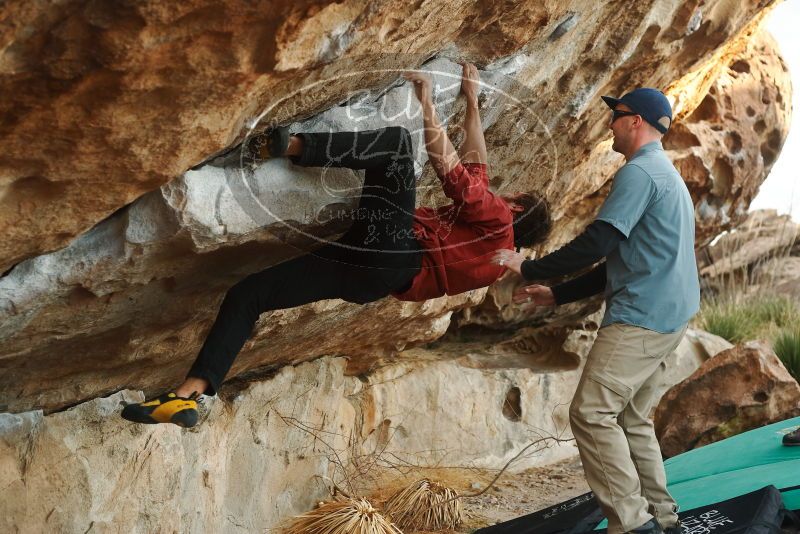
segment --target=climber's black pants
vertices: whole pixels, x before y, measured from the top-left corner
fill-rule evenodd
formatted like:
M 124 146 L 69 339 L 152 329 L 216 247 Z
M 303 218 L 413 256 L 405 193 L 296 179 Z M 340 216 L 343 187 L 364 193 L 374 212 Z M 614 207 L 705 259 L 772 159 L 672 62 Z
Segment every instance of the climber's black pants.
M 215 394 L 243 345 L 249 337 L 260 314 L 267 311 L 290 308 L 325 299 L 339 298 L 356 303 L 372 302 L 408 286 L 421 267 L 421 253 L 411 231 L 415 204 L 415 179 L 412 143 L 408 131 L 398 126 L 363 132 L 309 133 L 299 134 L 305 143 L 302 156 L 290 158 L 295 164 L 312 167 L 343 167 L 365 170 L 365 180 L 352 226 L 342 238 L 313 252 L 281 263 L 246 277 L 228 290 L 212 327 L 188 376 L 203 378 L 211 383 L 205 394 Z

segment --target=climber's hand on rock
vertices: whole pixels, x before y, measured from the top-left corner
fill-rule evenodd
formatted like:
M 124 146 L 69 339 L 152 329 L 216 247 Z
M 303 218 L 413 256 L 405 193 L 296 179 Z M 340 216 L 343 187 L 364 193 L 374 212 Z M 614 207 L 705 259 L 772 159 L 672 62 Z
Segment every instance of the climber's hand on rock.
M 553 292 L 551 288 L 543 285 L 534 284 L 518 288 L 514 291 L 512 299 L 515 304 L 529 304 L 533 307 L 542 306 L 552 306 L 556 304 Z
M 430 76 L 426 73 L 414 71 L 410 71 L 403 74 L 403 77 L 412 82 L 417 99 L 423 104 L 432 102 L 432 82 Z

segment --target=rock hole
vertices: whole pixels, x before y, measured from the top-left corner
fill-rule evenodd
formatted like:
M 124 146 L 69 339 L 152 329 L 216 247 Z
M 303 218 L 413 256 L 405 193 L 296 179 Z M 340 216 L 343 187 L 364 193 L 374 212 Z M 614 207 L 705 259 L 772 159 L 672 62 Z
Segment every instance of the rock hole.
M 160 280 L 161 284 L 163 288 L 166 293 L 173 293 L 177 285 L 176 277 L 168 277 Z
M 762 403 L 767 401 L 769 397 L 766 392 L 762 391 L 757 391 L 759 392 L 754 393 L 753 398 L 756 402 L 758 402 Z
M 568 89 L 570 80 L 572 79 L 572 72 L 567 72 L 558 79 L 557 84 L 561 91 L 565 91 Z
M 68 188 L 67 183 L 54 181 L 42 176 L 27 176 L 16 179 L 8 186 L 2 200 L 3 209 L 25 212 L 30 212 L 54 202 L 66 195 Z
M 769 104 L 771 103 L 771 99 L 769 95 L 765 92 L 764 92 L 761 99 L 763 104 Z
M 381 422 L 378 428 L 378 433 L 376 438 L 378 446 L 382 448 L 387 445 L 390 439 L 391 419 L 386 419 Z
M 655 43 L 659 33 L 661 32 L 661 27 L 657 24 L 651 24 L 646 30 L 640 41 L 639 46 L 641 47 L 640 50 L 650 50 Z
M 766 124 L 764 120 L 763 119 L 759 119 L 753 126 L 754 130 L 757 134 L 759 134 L 763 133 L 766 128 Z
M 709 94 L 704 98 L 700 104 L 691 115 L 692 119 L 698 121 L 714 121 L 719 120 L 720 117 L 717 103 L 715 98 Z
M 549 41 L 554 41 L 558 39 L 572 29 L 577 23 L 577 18 L 575 13 L 570 12 L 567 16 L 563 21 L 558 24 L 549 37 Z
M 663 147 L 668 150 L 689 148 L 702 145 L 696 135 L 689 131 L 687 127 L 681 124 L 677 124 L 666 134 L 663 140 Z
M 730 67 L 733 71 L 741 73 L 750 73 L 750 66 L 748 62 L 740 59 L 732 64 Z
M 754 116 L 756 112 L 755 111 L 752 107 L 748 105 L 746 108 L 746 112 L 749 117 L 753 117 Z
M 781 144 L 781 138 L 780 133 L 777 129 L 773 129 L 770 133 L 767 140 L 769 147 L 775 151 L 779 151 Z
M 742 148 L 742 140 L 740 135 L 736 132 L 729 132 L 725 138 L 725 143 L 729 151 L 734 154 L 738 153 Z
M 760 150 L 763 160 L 765 166 L 769 166 L 773 164 L 776 159 L 781 147 L 781 137 L 780 132 L 776 129 L 772 129 L 768 135 L 766 140 L 760 145 Z
M 581 138 L 585 137 L 588 133 L 589 128 L 589 124 L 588 121 L 583 121 L 578 127 L 575 131 L 576 131 L 576 138 Z
M 727 198 L 730 192 L 733 181 L 733 170 L 730 164 L 725 159 L 717 158 L 714 163 L 712 168 L 713 182 L 713 186 L 711 192 L 715 196 Z
M 521 393 L 519 387 L 513 386 L 508 391 L 502 407 L 503 416 L 510 421 L 516 422 L 520 421 L 522 412 L 521 407 Z
M 694 154 L 691 154 L 673 162 L 683 178 L 688 182 L 701 183 L 708 179 L 709 172 L 703 160 Z
M 84 286 L 78 285 L 71 290 L 67 297 L 67 302 L 70 307 L 75 307 L 84 305 L 94 301 L 97 299 L 97 295 L 96 295 Z
M 763 160 L 764 165 L 768 167 L 772 165 L 776 158 L 776 153 L 770 149 L 766 142 L 761 144 L 760 150 Z

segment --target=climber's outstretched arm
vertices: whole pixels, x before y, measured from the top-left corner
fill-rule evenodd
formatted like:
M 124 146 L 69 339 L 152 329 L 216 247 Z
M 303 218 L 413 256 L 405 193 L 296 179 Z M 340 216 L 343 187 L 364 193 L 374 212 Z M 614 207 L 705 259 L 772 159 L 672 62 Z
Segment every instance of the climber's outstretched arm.
M 418 72 L 408 72 L 403 76 L 413 83 L 416 96 L 420 102 L 423 112 L 424 134 L 428 158 L 439 176 L 444 176 L 456 167 L 459 162 L 459 157 L 440 122 L 432 98 L 432 85 L 429 75 Z
M 464 126 L 465 134 L 464 141 L 459 151 L 463 162 L 481 163 L 485 165 L 488 161 L 486 146 L 478 108 L 479 75 L 477 69 L 473 64 L 465 63 L 463 66 L 461 90 L 467 101 L 467 105 Z

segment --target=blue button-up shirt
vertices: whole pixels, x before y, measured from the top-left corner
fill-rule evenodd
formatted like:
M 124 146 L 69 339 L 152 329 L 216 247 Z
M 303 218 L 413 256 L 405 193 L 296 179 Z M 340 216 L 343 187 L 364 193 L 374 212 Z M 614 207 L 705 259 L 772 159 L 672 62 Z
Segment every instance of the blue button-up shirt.
M 612 225 L 627 237 L 607 258 L 606 310 L 602 326 L 617 323 L 634 325 L 665 333 L 677 331 L 699 310 L 700 292 L 694 248 L 695 229 L 693 204 L 685 183 L 665 153 L 659 141 L 643 145 L 615 175 L 610 193 L 603 205 L 597 218 Z

